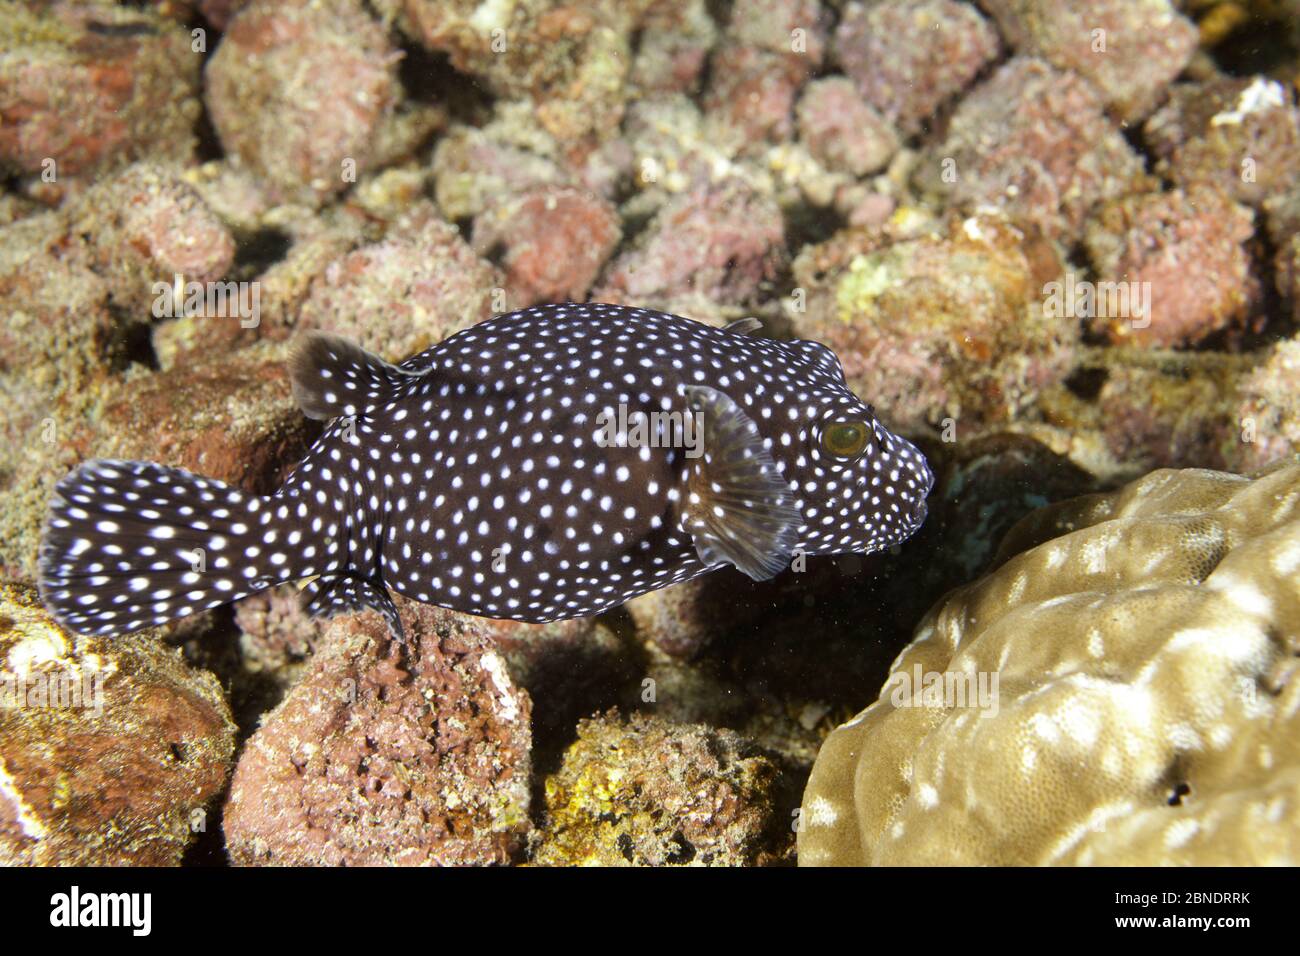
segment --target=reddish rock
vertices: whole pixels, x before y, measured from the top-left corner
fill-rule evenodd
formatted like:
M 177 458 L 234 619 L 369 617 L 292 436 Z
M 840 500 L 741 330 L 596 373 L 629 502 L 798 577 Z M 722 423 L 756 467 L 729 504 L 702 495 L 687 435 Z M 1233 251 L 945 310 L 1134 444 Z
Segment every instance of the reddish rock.
M 212 121 L 225 150 L 262 178 L 279 198 L 321 201 L 347 188 L 360 172 L 370 167 L 386 124 L 392 119 L 401 93 L 395 66 L 401 55 L 391 46 L 384 28 L 370 17 L 358 0 L 290 0 L 286 2 L 255 0 L 235 15 L 205 70 L 206 99 Z
M 66 440 L 85 449 L 87 457 L 145 459 L 199 473 L 263 495 L 277 490 L 283 477 L 305 455 L 314 427 L 292 401 L 286 368 L 288 350 L 280 344 L 263 343 L 230 353 L 207 356 L 168 371 L 116 381 L 105 387 L 98 416 L 89 424 L 73 430 Z
M 68 214 L 68 232 L 84 241 L 84 263 L 107 282 L 113 302 L 137 320 L 173 318 L 183 312 L 183 297 L 169 306 L 159 295 L 158 282 L 174 288 L 177 275 L 185 282 L 207 283 L 226 277 L 234 261 L 235 243 L 230 231 L 175 171 L 150 163 L 141 163 L 101 181 L 71 205 Z M 228 319 L 237 325 L 238 315 Z
M 1060 276 L 1062 262 L 1051 244 L 995 214 L 987 213 L 965 219 L 954 217 L 915 237 L 897 238 L 881 233 L 846 232 L 822 245 L 806 247 L 793 266 L 798 287 L 806 291 L 806 309 L 788 309 L 795 334 L 828 344 L 838 355 L 851 389 L 876 405 L 885 421 L 906 431 L 942 427 L 945 418 L 966 434 L 993 423 L 1014 419 L 1034 401 L 1040 390 L 1062 380 L 1071 368 L 1079 323 L 1050 316 L 1044 311 L 1044 287 Z
M 535 701 L 532 720 L 534 736 L 546 734 L 568 738 L 575 720 L 616 702 L 618 689 L 634 676 L 635 656 L 620 633 L 591 617 L 537 625 L 501 620 L 473 619 L 473 623 L 500 653 L 513 680 Z M 235 621 L 239 629 L 239 680 L 263 678 L 281 695 L 310 671 L 312 655 L 325 644 L 330 620 L 306 616 L 298 587 L 290 584 L 240 601 L 235 606 Z
M 1287 192 L 1276 194 L 1264 203 L 1265 220 L 1269 237 L 1276 251 L 1274 255 L 1275 282 L 1278 293 L 1289 303 L 1294 316 L 1300 316 L 1300 187 L 1294 187 Z
M 627 94 L 627 76 L 632 55 L 628 39 L 639 27 L 650 1 L 624 2 L 605 0 L 583 4 L 547 2 L 494 7 L 472 0 L 378 0 L 379 9 L 400 24 L 405 32 L 427 48 L 446 54 L 455 69 L 482 78 L 490 90 L 502 98 L 529 101 L 534 121 L 556 139 L 581 148 L 617 129 Z
M 881 170 L 898 149 L 898 135 L 872 106 L 863 99 L 849 80 L 841 77 L 828 77 L 809 84 L 799 101 L 797 113 L 800 138 L 816 158 L 830 169 L 845 171 L 857 177 Z
M 781 54 L 797 63 L 802 59 L 804 73 L 822 65 L 827 44 L 830 15 L 819 0 L 734 0 L 726 33 L 738 44 Z
M 1300 175 L 1300 111 L 1295 107 L 1293 94 L 1282 83 L 1260 76 L 1251 78 L 1221 77 L 1202 83 L 1175 85 L 1168 103 L 1149 118 L 1142 131 L 1158 161 L 1156 171 L 1183 187 L 1199 184 L 1216 186 L 1239 202 L 1258 205 L 1271 196 L 1290 188 Z
M 1093 206 L 1102 201 L 1153 187 L 1141 160 L 1107 118 L 1094 92 L 1082 78 L 1055 70 L 1040 60 L 1016 57 L 999 68 L 992 77 L 971 91 L 956 108 L 944 140 L 927 151 L 915 174 L 918 185 L 964 207 L 994 206 L 1054 237 L 1073 240 Z
M 498 271 L 476 255 L 455 227 L 441 219 L 427 204 L 415 209 L 393 226 L 384 240 L 360 247 L 330 264 L 315 280 L 298 316 L 297 329 L 325 329 L 356 341 L 365 348 L 391 361 L 402 361 L 459 330 L 491 316 L 494 306 L 494 292 L 505 284 Z M 506 301 L 495 303 L 505 312 Z
M 283 691 L 294 685 L 308 668 L 311 656 L 323 642 L 323 636 L 330 623 L 328 619 L 310 617 L 303 609 L 302 595 L 297 586 L 292 584 L 259 593 L 235 603 L 235 623 L 240 632 L 240 661 L 244 671 L 267 676 Z
M 709 641 L 713 625 L 720 623 L 709 614 L 713 607 L 710 599 L 716 595 L 716 589 L 705 584 L 704 578 L 697 578 L 649 593 L 629 601 L 624 606 L 642 638 L 654 644 L 670 656 L 687 660 L 699 652 Z
M 44 174 L 51 159 L 55 177 L 100 172 L 146 157 L 179 162 L 190 161 L 195 147 L 194 125 L 199 115 L 198 82 L 201 55 L 193 51 L 187 30 L 146 9 L 126 9 L 59 2 L 51 4 L 6 4 L 0 11 L 0 34 L 5 37 L 5 53 L 0 59 L 0 161 L 27 173 Z
M 701 183 L 666 203 L 638 238 L 634 247 L 611 263 L 594 298 L 642 306 L 680 302 L 751 304 L 760 299 L 764 285 L 775 277 L 784 260 L 783 218 L 776 204 L 739 179 L 731 178 L 715 183 Z
M 0 583 L 0 809 L 0 865 L 177 866 L 194 835 L 216 824 L 208 806 L 224 787 L 233 754 L 235 730 L 219 684 L 211 674 L 187 667 L 179 652 L 163 644 L 156 629 L 111 639 L 71 636 L 59 628 L 44 610 L 34 588 Z
M 851 2 L 845 9 L 835 35 L 835 57 L 865 97 L 886 119 L 906 133 L 915 134 L 940 107 L 966 88 L 997 55 L 1000 47 L 997 31 L 970 4 L 947 0 L 880 0 L 870 3 Z
M 739 44 L 726 44 L 714 53 L 710 67 L 711 81 L 704 99 L 706 117 L 712 128 L 711 135 L 721 138 L 724 144 L 741 152 L 758 152 L 766 145 L 790 139 L 793 132 L 792 107 L 800 85 L 804 78 L 804 66 L 789 56 Z
M 828 19 L 818 0 L 738 0 L 732 6 L 724 42 L 714 51 L 709 67 L 710 84 L 703 101 L 709 142 L 716 141 L 728 153 L 757 154 L 769 146 L 793 138 L 793 105 L 800 88 L 824 60 Z
M 714 178 L 720 157 L 728 152 L 729 144 L 712 142 L 705 130 L 704 118 L 697 104 L 687 96 L 674 94 L 640 100 L 630 104 L 623 124 L 622 135 L 634 156 L 632 176 L 635 186 L 645 191 L 641 195 L 654 195 L 660 205 L 668 200 L 671 194 L 683 192 L 694 185 L 700 188 Z
M 632 83 L 643 93 L 694 93 L 718 33 L 704 0 L 687 0 L 652 6 L 644 22 L 630 77 Z
M 506 276 L 509 309 L 516 309 L 540 303 L 584 300 L 602 267 L 621 239 L 621 223 L 616 209 L 610 203 L 581 189 L 565 186 L 538 186 L 498 202 L 474 220 L 473 249 L 484 257 L 499 251 Z
M 1118 355 L 1110 360 L 1106 378 L 1096 401 L 1096 424 L 1112 457 L 1138 475 L 1157 468 L 1185 467 L 1224 468 L 1228 463 L 1224 450 L 1239 452 L 1238 424 L 1233 418 L 1236 380 L 1229 367 L 1216 368 L 1212 360 L 1201 367 L 1195 360 L 1185 367 L 1149 367 Z
M 433 172 L 435 183 L 435 195 L 439 208 L 445 216 L 454 221 L 478 215 L 498 200 L 537 185 L 565 182 L 568 177 L 555 161 L 509 142 L 501 129 L 490 126 L 483 129 L 459 125 L 439 139 L 433 155 Z
M 1215 187 L 1195 187 L 1188 190 L 1142 194 L 1111 201 L 1101 206 L 1087 224 L 1083 242 L 1103 293 L 1088 315 L 1078 315 L 1116 342 L 1130 342 L 1150 346 L 1189 345 L 1218 330 L 1243 321 L 1258 303 L 1261 291 L 1246 244 L 1254 235 L 1254 217 L 1250 209 L 1235 203 Z M 1106 316 L 1105 289 L 1118 289 L 1129 295 L 1130 307 Z
M 727 866 L 770 864 L 789 860 L 793 838 L 791 780 L 778 758 L 734 732 L 697 725 L 676 725 L 635 714 L 625 723 L 615 711 L 578 724 L 578 741 L 567 750 L 562 768 L 546 780 L 547 817 L 533 861 L 545 865 L 663 866 L 668 865 Z
M 1235 416 L 1236 434 L 1240 444 L 1232 466 L 1243 471 L 1259 468 L 1284 456 L 1300 454 L 1300 393 L 1295 385 L 1300 381 L 1300 338 L 1291 338 L 1277 343 L 1268 351 L 1259 365 L 1243 379 L 1240 390 L 1240 402 Z
M 1181 72 L 1198 48 L 1197 25 L 1179 13 L 1168 0 L 1092 0 L 1084 5 L 1067 0 L 984 0 L 982 5 L 997 22 L 1005 39 L 1018 53 L 1040 57 L 1059 69 L 1070 70 L 1088 79 L 1110 111 L 1125 122 L 1145 117 L 1162 100 L 1166 88 Z
M 229 268 L 233 247 L 229 233 L 174 175 L 151 164 L 139 164 L 103 181 L 63 211 L 29 218 L 6 228 L 0 243 L 0 299 L 6 319 L 0 330 L 1 389 L 10 407 L 0 431 L 10 441 L 0 448 L 0 481 L 6 505 L 0 509 L 0 565 L 33 577 L 40 524 L 51 488 L 68 469 L 96 453 L 107 455 L 157 424 L 152 420 L 125 433 L 123 421 L 103 422 L 106 406 L 149 394 L 149 388 L 132 376 L 127 385 L 120 377 L 129 370 L 142 374 L 151 358 L 147 342 L 157 281 L 172 283 L 176 270 L 185 270 L 188 278 L 209 279 Z M 206 406 L 220 396 L 196 394 L 204 385 L 178 379 L 168 385 L 173 390 L 152 413 L 176 427 L 176 419 L 167 417 L 179 394 Z M 226 413 L 216 434 L 234 430 Z M 239 325 L 236 319 L 204 319 L 210 323 Z
M 408 640 L 403 644 L 391 643 L 383 620 L 373 612 L 335 619 L 305 675 L 250 739 L 236 769 L 224 818 L 228 852 L 236 864 L 302 865 L 449 864 L 505 863 L 517 858 L 529 829 L 530 701 L 513 683 L 481 620 L 398 599 Z
M 256 276 L 261 308 L 261 321 L 258 327 L 245 334 L 248 339 L 263 338 L 278 340 L 286 339 L 299 322 L 304 306 L 329 268 L 356 248 L 364 238 L 362 226 L 352 217 L 340 216 L 322 221 L 314 218 L 303 228 L 294 229 L 289 238 L 289 245 L 282 256 Z
M 0 231 L 0 309 L 6 317 L 0 325 L 0 391 L 7 410 L 0 420 L 0 574 L 34 579 L 37 548 L 45 505 L 56 478 L 81 459 L 66 441 L 69 429 L 84 420 L 94 407 L 98 386 L 108 377 L 110 364 L 124 351 L 118 318 L 110 306 L 107 283 L 80 263 L 59 257 L 58 251 L 67 238 L 63 220 L 57 214 L 46 214 L 21 221 Z
M 888 194 L 869 192 L 859 198 L 846 210 L 847 225 L 871 231 L 882 231 L 897 208 L 896 200 Z

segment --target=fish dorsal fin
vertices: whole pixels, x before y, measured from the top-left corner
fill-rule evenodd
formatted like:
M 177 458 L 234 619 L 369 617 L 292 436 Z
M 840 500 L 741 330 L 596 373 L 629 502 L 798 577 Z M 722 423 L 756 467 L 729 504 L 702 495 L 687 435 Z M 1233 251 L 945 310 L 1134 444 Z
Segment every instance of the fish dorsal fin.
M 739 334 L 747 334 L 758 331 L 762 328 L 762 324 L 760 320 L 754 317 L 747 317 L 730 322 L 724 326 L 723 330 L 729 332 Z
M 352 341 L 330 333 L 310 330 L 304 337 L 293 356 L 290 365 L 292 392 L 296 402 L 307 417 L 323 421 L 343 416 L 359 415 L 393 400 L 424 372 L 412 372 L 391 364 L 368 352 Z
M 708 565 L 729 562 L 754 580 L 768 580 L 785 568 L 796 545 L 802 520 L 786 481 L 763 443 L 757 426 L 735 401 L 720 391 L 704 386 L 687 386 L 686 391 L 690 409 L 703 415 L 702 457 L 691 463 L 681 525 L 693 536 L 699 559 Z

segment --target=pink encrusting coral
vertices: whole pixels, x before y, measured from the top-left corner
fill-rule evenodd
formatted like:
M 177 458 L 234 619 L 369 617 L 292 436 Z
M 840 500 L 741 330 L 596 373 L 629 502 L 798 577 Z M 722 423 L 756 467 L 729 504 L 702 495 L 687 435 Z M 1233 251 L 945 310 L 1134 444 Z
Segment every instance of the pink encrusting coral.
M 456 228 L 439 217 L 431 207 L 417 205 L 391 227 L 383 240 L 356 248 L 327 265 L 312 283 L 298 313 L 297 331 L 316 329 L 338 333 L 361 343 L 365 348 L 396 361 L 436 344 L 449 335 L 492 315 L 494 290 L 503 284 L 498 271 L 474 253 Z
M 859 95 L 850 80 L 840 77 L 830 77 L 814 81 L 806 87 L 797 107 L 799 136 L 816 158 L 832 169 L 841 169 L 856 176 L 878 171 L 888 162 L 898 148 L 898 135 L 876 110 Z
M 643 304 L 689 302 L 693 297 L 705 303 L 752 304 L 760 298 L 765 284 L 774 279 L 785 258 L 783 224 L 779 208 L 767 197 L 739 179 L 726 179 L 714 184 L 701 184 L 666 203 L 629 250 L 610 264 L 595 297 L 608 301 Z
M 488 639 L 484 622 L 435 608 L 409 604 L 407 645 L 389 644 L 379 615 L 339 619 L 329 629 L 307 672 L 251 738 L 236 768 L 223 821 L 232 862 L 242 865 L 381 865 L 505 863 L 517 857 L 529 832 L 530 702 L 526 693 L 513 684 L 503 659 Z

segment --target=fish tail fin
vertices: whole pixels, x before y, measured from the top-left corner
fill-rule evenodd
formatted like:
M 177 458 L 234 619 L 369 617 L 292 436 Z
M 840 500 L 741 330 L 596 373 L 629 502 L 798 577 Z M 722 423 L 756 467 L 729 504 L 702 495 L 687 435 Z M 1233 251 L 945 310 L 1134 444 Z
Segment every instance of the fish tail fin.
M 303 506 L 289 500 L 249 494 L 217 480 L 147 462 L 95 460 L 82 465 L 58 483 L 45 524 L 39 556 L 40 590 L 44 603 L 62 626 L 77 633 L 116 636 L 216 607 L 315 571 L 308 564 L 314 549 L 301 547 Z

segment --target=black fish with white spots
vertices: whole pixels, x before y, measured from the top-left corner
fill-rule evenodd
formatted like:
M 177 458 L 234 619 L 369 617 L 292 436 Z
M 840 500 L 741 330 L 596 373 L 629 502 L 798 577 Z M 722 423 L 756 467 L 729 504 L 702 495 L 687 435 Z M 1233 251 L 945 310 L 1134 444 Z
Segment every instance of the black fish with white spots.
M 755 579 L 770 578 L 797 556 L 880 550 L 907 539 L 923 522 L 933 477 L 920 451 L 882 426 L 870 407 L 849 391 L 836 355 L 819 343 L 759 338 L 753 319 L 719 329 L 673 315 L 621 306 L 568 304 L 532 308 L 480 323 L 395 366 L 340 338 L 316 332 L 306 339 L 291 365 L 294 396 L 307 416 L 329 422 L 309 454 L 276 494 L 259 497 L 189 472 L 144 462 L 99 460 L 87 463 L 59 482 L 47 521 L 39 561 L 44 602 L 64 626 L 81 634 L 120 634 L 188 615 L 291 581 L 304 584 L 310 613 L 323 616 L 375 607 L 402 633 L 389 592 L 482 616 L 538 623 L 593 614 L 728 563 Z

